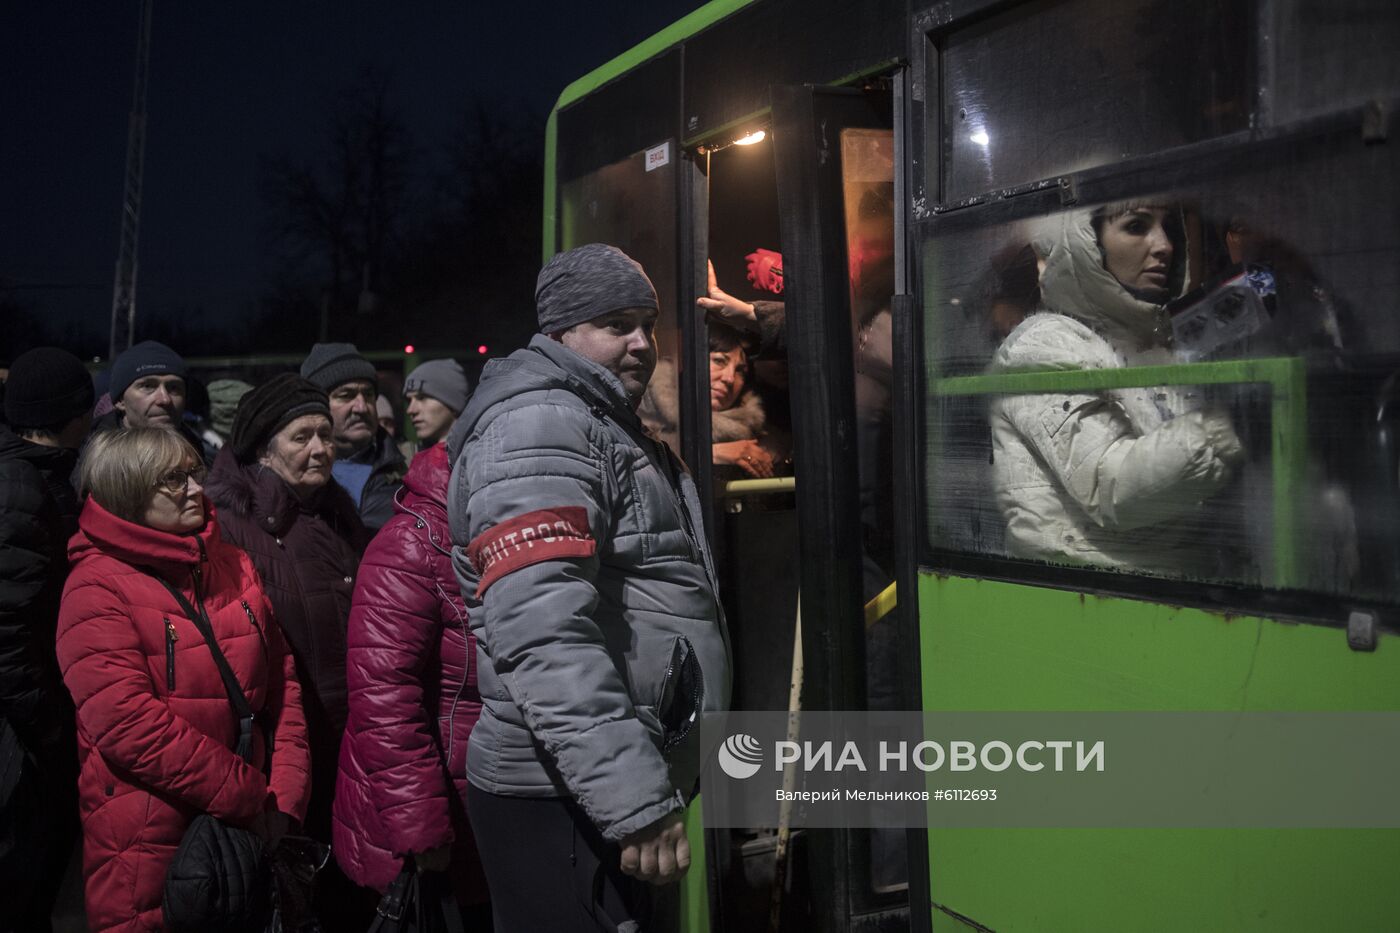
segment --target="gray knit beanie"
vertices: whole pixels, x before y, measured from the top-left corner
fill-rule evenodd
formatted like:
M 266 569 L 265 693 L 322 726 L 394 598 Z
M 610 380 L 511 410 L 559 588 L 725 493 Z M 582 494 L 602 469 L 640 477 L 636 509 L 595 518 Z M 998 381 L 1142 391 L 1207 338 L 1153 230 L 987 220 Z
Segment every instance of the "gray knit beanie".
M 300 368 L 300 375 L 329 394 L 339 385 L 355 380 L 367 380 L 374 384 L 376 377 L 375 366 L 359 354 L 353 343 L 316 343 L 311 349 Z
M 406 378 L 404 384 L 404 395 L 415 392 L 434 398 L 459 415 L 466 405 L 470 392 L 470 386 L 465 371 L 454 359 L 439 359 L 425 362 L 414 369 Z
M 634 308 L 659 309 L 655 289 L 640 264 L 615 247 L 594 242 L 556 255 L 540 271 L 535 295 L 540 333 L 554 334 L 613 311 Z

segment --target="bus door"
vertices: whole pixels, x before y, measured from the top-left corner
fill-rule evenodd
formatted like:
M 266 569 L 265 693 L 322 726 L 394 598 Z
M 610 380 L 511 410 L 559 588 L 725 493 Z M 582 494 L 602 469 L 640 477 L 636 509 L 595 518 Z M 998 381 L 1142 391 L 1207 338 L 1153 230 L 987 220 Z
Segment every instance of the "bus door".
M 894 575 L 891 446 L 892 301 L 896 291 L 896 169 L 893 95 L 888 79 L 878 79 L 861 88 L 775 87 L 771 93 L 776 181 L 781 232 L 799 539 L 803 676 L 800 705 L 807 710 L 911 709 L 899 688 L 897 637 L 893 618 L 881 610 L 891 603 Z M 807 888 L 817 929 L 878 929 L 907 926 L 908 875 L 905 833 L 895 830 L 810 830 L 806 831 Z

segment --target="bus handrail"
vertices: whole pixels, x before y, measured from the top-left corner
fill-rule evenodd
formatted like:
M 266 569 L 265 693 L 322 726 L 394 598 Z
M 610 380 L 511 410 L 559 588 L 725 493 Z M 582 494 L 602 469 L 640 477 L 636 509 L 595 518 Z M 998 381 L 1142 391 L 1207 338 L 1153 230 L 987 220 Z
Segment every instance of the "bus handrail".
M 880 593 L 864 605 L 865 626 L 868 628 L 892 612 L 897 606 L 897 583 L 892 582 Z
M 939 377 L 931 370 L 927 384 L 931 396 L 976 396 L 998 394 L 1058 393 L 1173 385 L 1267 384 L 1270 388 L 1271 463 L 1273 474 L 1273 521 L 1274 585 L 1284 589 L 1301 584 L 1298 541 L 1302 530 L 1297 504 L 1302 501 L 1306 462 L 1306 367 L 1303 358 L 1287 357 L 1087 370 L 1052 370 L 1005 372 L 971 376 Z
M 795 491 L 795 477 L 779 477 L 773 478 L 727 481 L 722 494 L 726 497 L 755 494 L 771 494 L 790 493 Z

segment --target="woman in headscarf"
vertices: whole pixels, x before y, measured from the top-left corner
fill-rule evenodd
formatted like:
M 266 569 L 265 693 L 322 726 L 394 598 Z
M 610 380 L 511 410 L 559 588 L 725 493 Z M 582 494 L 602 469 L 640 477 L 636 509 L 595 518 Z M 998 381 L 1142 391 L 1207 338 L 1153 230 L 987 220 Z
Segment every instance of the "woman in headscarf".
M 1244 453 L 1226 415 L 1200 405 L 1193 389 L 1148 387 L 1095 391 L 1004 396 L 992 403 L 993 474 L 997 500 L 1007 523 L 1007 549 L 1013 556 L 1181 576 L 1207 573 L 1211 554 L 1201 544 L 1203 503 L 1229 482 Z M 1053 217 L 1032 244 L 1043 265 L 1040 280 L 1042 307 L 1014 328 L 995 353 L 991 372 L 1103 369 L 1172 363 L 1165 301 L 1185 289 L 1186 260 L 1177 210 L 1165 204 L 1148 203 L 1111 206 Z

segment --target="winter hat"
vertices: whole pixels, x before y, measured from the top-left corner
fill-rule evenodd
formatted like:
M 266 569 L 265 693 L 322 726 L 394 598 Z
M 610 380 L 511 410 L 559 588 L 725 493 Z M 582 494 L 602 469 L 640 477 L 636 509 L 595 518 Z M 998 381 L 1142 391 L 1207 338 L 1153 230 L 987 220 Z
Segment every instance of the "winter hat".
M 173 375 L 184 378 L 186 374 L 185 364 L 180 355 L 164 344 L 154 341 L 145 341 L 129 348 L 117 357 L 112 366 L 109 393 L 114 402 L 119 401 L 128 387 L 137 380 L 149 375 Z
M 615 247 L 594 242 L 554 256 L 539 272 L 535 294 L 540 333 L 553 334 L 610 312 L 631 308 L 659 308 L 656 291 L 640 264 Z
M 4 393 L 4 411 L 7 422 L 14 428 L 43 428 L 61 426 L 93 407 L 94 391 L 92 379 L 80 360 L 68 351 L 53 347 L 39 347 L 20 355 L 11 366 Z
M 256 457 L 258 448 L 268 441 L 276 432 L 293 420 L 303 415 L 318 414 L 331 418 L 326 392 L 315 384 L 294 374 L 286 373 L 276 376 L 244 395 L 239 403 L 232 427 L 229 445 L 240 463 L 251 463 Z
M 240 400 L 253 388 L 250 384 L 236 379 L 219 379 L 211 382 L 207 388 L 210 399 L 210 424 L 217 433 L 226 438 L 230 436 L 233 423 Z
M 353 380 L 367 380 L 373 383 L 376 379 L 376 371 L 373 364 L 360 355 L 353 343 L 316 343 L 311 349 L 300 368 L 301 376 L 328 393 L 340 385 Z
M 425 362 L 414 369 L 405 379 L 404 394 L 417 392 L 435 399 L 458 415 L 464 409 L 470 393 L 469 381 L 461 365 L 452 359 L 439 359 Z

